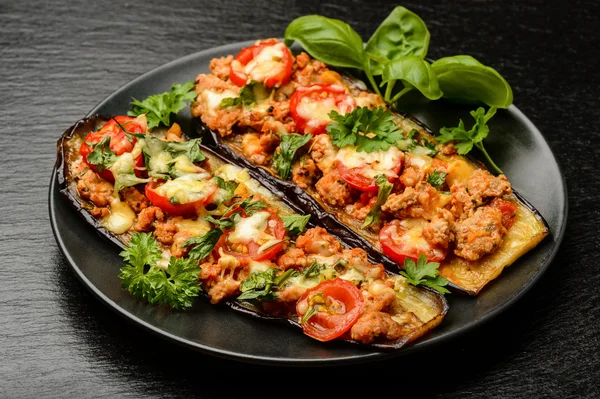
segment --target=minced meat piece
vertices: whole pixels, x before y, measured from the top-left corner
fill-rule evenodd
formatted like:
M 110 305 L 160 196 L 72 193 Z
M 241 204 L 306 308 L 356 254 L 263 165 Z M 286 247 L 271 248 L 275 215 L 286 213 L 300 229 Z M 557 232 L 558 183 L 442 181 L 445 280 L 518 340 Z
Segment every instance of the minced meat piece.
M 337 171 L 332 171 L 334 172 L 324 175 L 316 184 L 317 191 L 323 200 L 329 204 L 335 206 L 343 206 L 350 203 L 352 200 L 352 193 L 350 187 Z
M 336 166 L 336 157 L 338 150 L 332 144 L 330 136 L 326 134 L 321 134 L 312 139 L 310 155 L 317 164 L 318 168 L 322 171 L 323 174 L 328 174 L 334 170 Z
M 144 209 L 151 205 L 146 196 L 133 187 L 125 187 L 121 192 L 121 194 L 126 203 L 131 207 L 136 214 L 141 212 Z
M 455 224 L 456 245 L 455 254 L 468 260 L 475 261 L 497 249 L 507 231 L 502 222 L 502 213 L 499 209 L 488 206 L 484 206 L 477 209 L 472 216 Z
M 357 341 L 367 344 L 372 342 L 377 338 L 381 337 L 387 340 L 393 341 L 398 339 L 402 336 L 404 332 L 401 325 L 394 321 L 389 314 L 376 311 L 375 311 L 362 314 L 357 321 L 351 328 L 351 338 Z
M 319 177 L 320 173 L 313 159 L 309 158 L 305 156 L 306 157 L 301 157 L 298 161 L 294 163 L 292 170 L 292 181 L 302 189 L 306 189 L 314 184 L 318 177 Z
M 497 197 L 512 193 L 512 188 L 505 175 L 502 174 L 496 177 L 486 170 L 482 169 L 477 169 L 470 177 L 467 183 L 468 192 L 475 205 L 481 205 L 485 199 Z
M 308 230 L 297 238 L 296 243 L 297 248 L 301 249 L 308 254 L 317 254 L 323 256 L 330 256 L 340 252 L 342 247 L 339 241 L 328 233 L 323 227 L 315 227 Z
M 278 267 L 283 270 L 286 270 L 290 268 L 297 269 L 304 267 L 309 263 L 305 253 L 302 249 L 298 248 L 294 248 L 285 252 L 278 258 L 276 262 Z
M 138 215 L 137 221 L 134 226 L 134 230 L 140 232 L 148 232 L 152 230 L 155 219 L 160 221 L 164 220 L 164 214 L 162 210 L 158 207 L 154 206 L 150 206 L 142 210 Z
M 266 165 L 271 158 L 271 154 L 280 141 L 279 137 L 277 135 L 270 133 L 263 134 L 251 133 L 247 133 L 242 136 L 242 146 L 244 155 L 254 164 L 261 165 Z
M 110 183 L 104 180 L 94 172 L 91 170 L 87 170 L 77 182 L 77 187 L 81 198 L 88 199 L 98 207 L 104 207 L 109 205 L 115 187 Z
M 452 231 L 452 227 L 450 223 L 445 218 L 436 216 L 423 229 L 423 235 L 430 245 L 444 248 L 448 248 L 449 243 L 454 240 L 454 235 Z
M 210 68 L 211 72 L 219 78 L 225 81 L 229 79 L 230 70 L 233 59 L 233 55 L 228 55 L 227 57 L 215 58 L 211 60 L 209 68 Z

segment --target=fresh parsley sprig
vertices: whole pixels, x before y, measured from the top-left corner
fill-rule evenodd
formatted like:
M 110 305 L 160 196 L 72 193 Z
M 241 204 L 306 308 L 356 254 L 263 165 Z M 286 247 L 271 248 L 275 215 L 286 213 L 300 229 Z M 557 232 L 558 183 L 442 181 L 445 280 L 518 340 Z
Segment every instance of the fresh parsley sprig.
M 304 215 L 293 214 L 288 216 L 280 216 L 280 219 L 284 222 L 284 226 L 287 231 L 289 235 L 299 235 L 304 231 L 309 220 L 311 215 L 310 214 Z
M 304 135 L 292 133 L 290 134 L 282 134 L 281 137 L 282 140 L 279 146 L 274 153 L 272 166 L 277 170 L 280 177 L 284 180 L 289 180 L 291 176 L 292 164 L 297 150 L 309 142 L 312 137 L 312 134 L 306 134 Z
M 167 268 L 158 267 L 157 262 L 163 257 L 156 241 L 150 233 L 139 233 L 135 232 L 132 236 L 128 247 L 120 253 L 127 264 L 120 269 L 119 277 L 122 282 L 122 287 L 138 298 L 147 300 L 150 304 L 163 304 L 178 310 L 189 308 L 202 289 L 198 279 L 201 269 L 194 259 L 188 259 L 171 257 Z
M 326 129 L 329 135 L 332 139 L 333 144 L 341 148 L 347 146 L 357 146 L 357 151 L 363 151 L 369 153 L 375 151 L 388 149 L 404 138 L 403 133 L 395 122 L 394 117 L 389 111 L 382 107 L 379 107 L 371 109 L 367 107 L 357 107 L 352 112 L 342 115 L 335 111 L 330 112 L 329 117 L 334 121 L 327 125 Z
M 110 142 L 111 138 L 110 135 L 106 135 L 100 142 L 96 143 L 87 143 L 93 150 L 88 154 L 86 158 L 89 163 L 96 166 L 99 172 L 109 168 L 113 165 L 117 157 L 116 153 L 110 149 Z
M 189 81 L 183 84 L 173 84 L 168 92 L 152 95 L 141 101 L 134 99 L 131 101 L 132 108 L 128 113 L 129 116 L 138 116 L 142 114 L 146 114 L 149 129 L 160 125 L 171 126 L 171 115 L 175 114 L 187 107 L 189 103 L 195 100 L 196 96 L 194 89 L 195 85 L 193 81 Z
M 483 107 L 479 107 L 478 109 L 470 112 L 471 116 L 475 119 L 475 123 L 470 130 L 466 130 L 464 123 L 461 118 L 457 127 L 449 128 L 445 127 L 440 130 L 440 134 L 437 138 L 440 143 L 446 143 L 452 141 L 456 142 L 455 147 L 459 154 L 464 155 L 471 151 L 474 146 L 478 148 L 483 154 L 491 166 L 499 173 L 503 173 L 501 169 L 495 164 L 485 149 L 482 141 L 489 135 L 489 127 L 487 123 L 496 113 L 496 107 L 490 107 L 486 113 Z
M 442 294 L 450 293 L 450 291 L 444 288 L 448 283 L 447 279 L 439 274 L 439 268 L 440 264 L 436 262 L 427 262 L 427 257 L 421 253 L 416 264 L 413 259 L 406 257 L 404 263 L 404 270 L 399 273 L 405 277 L 407 282 L 415 286 L 422 285 L 428 286 Z

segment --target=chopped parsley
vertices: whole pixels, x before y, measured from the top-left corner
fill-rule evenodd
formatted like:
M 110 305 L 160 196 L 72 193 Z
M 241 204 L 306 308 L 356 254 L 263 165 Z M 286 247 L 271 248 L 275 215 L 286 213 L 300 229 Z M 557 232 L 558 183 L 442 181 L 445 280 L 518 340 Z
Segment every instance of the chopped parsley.
M 277 170 L 280 177 L 284 180 L 289 180 L 291 176 L 292 165 L 294 160 L 295 155 L 298 149 L 308 143 L 313 136 L 309 134 L 304 135 L 292 133 L 290 134 L 282 134 L 281 137 L 282 140 L 279 146 L 274 153 L 272 166 Z
M 375 203 L 366 216 L 362 226 L 363 229 L 368 227 L 376 223 L 380 220 L 381 211 L 381 207 L 386 201 L 392 190 L 393 186 L 389 181 L 386 175 L 381 174 L 376 176 L 376 183 L 378 187 L 378 191 L 377 198 Z
M 451 292 L 444 287 L 448 284 L 448 280 L 439 274 L 439 268 L 440 264 L 437 262 L 427 262 L 427 257 L 421 253 L 416 264 L 413 259 L 406 257 L 404 263 L 404 270 L 399 273 L 405 277 L 407 282 L 413 285 L 425 285 L 437 291 L 442 294 L 450 293 Z

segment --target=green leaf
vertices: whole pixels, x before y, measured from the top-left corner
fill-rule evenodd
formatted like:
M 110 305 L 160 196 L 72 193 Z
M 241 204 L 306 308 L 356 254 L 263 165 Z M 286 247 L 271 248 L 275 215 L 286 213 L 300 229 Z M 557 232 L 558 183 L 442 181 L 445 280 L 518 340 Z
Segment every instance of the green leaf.
M 368 61 L 363 42 L 359 34 L 346 23 L 342 21 L 317 15 L 306 15 L 293 20 L 285 30 L 285 42 L 289 47 L 295 40 L 312 56 L 331 66 L 354 68 L 364 70 Z
M 393 187 L 393 184 L 389 182 L 388 178 L 385 174 L 381 174 L 376 176 L 376 183 L 378 187 L 378 193 L 377 198 L 375 203 L 366 216 L 362 226 L 363 229 L 371 225 L 376 223 L 380 220 L 381 210 L 381 206 L 385 203 L 391 192 Z
M 116 153 L 110 149 L 110 141 L 111 139 L 109 135 L 106 135 L 100 142 L 96 144 L 87 144 L 91 146 L 92 150 L 86 157 L 89 164 L 95 165 L 99 172 L 101 172 L 111 167 L 114 163 L 117 157 Z
M 116 175 L 115 180 L 114 187 L 116 192 L 120 191 L 124 188 L 134 186 L 138 184 L 145 183 L 150 180 L 145 178 L 140 178 L 135 175 L 133 171 L 130 173 L 120 173 Z
M 446 143 L 450 141 L 455 141 L 455 147 L 458 153 L 463 155 L 469 152 L 475 146 L 482 152 L 489 163 L 499 173 L 503 173 L 501 169 L 495 164 L 485 149 L 482 141 L 486 138 L 489 133 L 488 121 L 496 114 L 496 107 L 490 107 L 486 113 L 482 106 L 476 110 L 470 112 L 471 116 L 475 119 L 475 123 L 471 129 L 467 131 L 462 120 L 459 120 L 458 126 L 454 128 L 449 128 L 445 127 L 440 130 L 440 134 L 437 138 L 440 143 Z
M 225 193 L 222 197 L 222 201 L 228 200 L 234 197 L 235 190 L 238 188 L 239 183 L 233 180 L 225 180 L 218 176 L 214 176 L 213 178 L 217 184 L 219 188 L 225 191 Z
M 436 290 L 442 294 L 451 292 L 444 288 L 448 283 L 447 279 L 439 275 L 439 268 L 440 264 L 437 262 L 427 262 L 427 257 L 423 254 L 421 253 L 416 264 L 413 259 L 406 257 L 404 263 L 404 270 L 399 273 L 406 278 L 407 283 L 417 286 L 418 285 L 425 285 Z
M 207 232 L 205 235 L 193 237 L 185 241 L 182 245 L 183 247 L 194 246 L 188 253 L 189 258 L 200 261 L 209 255 L 214 248 L 223 233 L 221 229 L 216 228 Z
M 434 187 L 438 187 L 444 184 L 447 173 L 443 172 L 438 172 L 437 169 L 433 169 L 435 170 L 428 176 L 427 181 L 430 185 Z
M 240 290 L 243 293 L 236 299 L 243 300 L 247 300 L 256 299 L 266 301 L 271 301 L 277 298 L 276 292 L 279 288 L 288 278 L 297 273 L 294 269 L 289 269 L 277 276 L 277 274 L 281 272 L 281 270 L 276 268 L 271 268 L 266 271 L 257 273 L 253 273 L 245 280 L 241 283 Z
M 493 68 L 484 65 L 474 58 L 466 55 L 459 55 L 457 56 L 441 58 L 433 63 L 432 67 L 437 76 L 440 88 L 445 98 L 462 102 L 478 104 L 482 103 L 492 107 L 503 108 L 507 108 L 513 103 L 513 93 L 511 87 L 505 79 Z
M 326 269 L 326 265 L 322 263 L 320 263 L 313 259 L 313 260 L 310 266 L 302 271 L 302 275 L 303 277 L 308 279 L 312 278 L 319 277 L 322 271 Z
M 201 290 L 199 275 L 201 270 L 193 259 L 177 259 L 172 256 L 166 270 L 157 266 L 157 262 L 162 258 L 162 253 L 151 233 L 134 233 L 127 248 L 120 253 L 126 263 L 120 270 L 119 278 L 122 282 L 122 287 L 138 298 L 147 300 L 150 304 L 164 304 L 174 309 L 183 309 L 191 307 L 193 299 L 197 296 Z
M 149 129 L 160 125 L 171 126 L 171 115 L 176 114 L 183 109 L 187 107 L 189 103 L 195 100 L 196 96 L 194 89 L 195 85 L 192 80 L 183 84 L 176 84 L 172 85 L 169 91 L 159 94 L 152 95 L 148 97 L 143 101 L 139 101 L 133 98 L 131 103 L 132 108 L 128 113 L 129 116 L 137 116 L 142 114 L 146 114 Z
M 304 135 L 292 133 L 290 134 L 282 134 L 281 137 L 282 140 L 278 148 L 274 154 L 272 166 L 277 170 L 280 177 L 284 180 L 289 180 L 291 176 L 292 165 L 294 160 L 294 157 L 298 149 L 308 143 L 313 136 L 309 134 Z
M 423 20 L 418 16 L 412 12 L 401 6 L 394 8 L 387 18 L 380 24 L 367 43 L 365 50 L 370 54 L 374 55 L 387 61 L 394 61 L 406 56 L 416 56 L 422 58 L 426 56 L 428 50 L 430 39 L 430 34 Z M 371 67 L 373 74 L 378 75 L 382 74 L 384 66 L 381 62 L 372 62 Z
M 349 145 L 357 145 L 357 151 L 371 152 L 381 150 L 386 150 L 404 138 L 403 134 L 394 120 L 394 116 L 387 110 L 382 107 L 371 109 L 367 107 L 357 107 L 350 113 L 342 115 L 335 111 L 331 111 L 328 116 L 333 120 L 326 128 L 328 133 L 332 139 L 332 143 L 340 148 Z
M 288 235 L 299 235 L 304 231 L 307 224 L 310 218 L 311 214 L 303 215 L 293 214 L 295 215 L 283 216 L 280 217 L 284 223 L 284 227 L 288 230 Z
M 258 82 L 251 82 L 240 89 L 237 97 L 231 97 L 225 98 L 221 101 L 220 106 L 222 108 L 232 107 L 234 106 L 241 105 L 245 108 L 250 108 L 256 103 L 256 99 L 255 90 L 259 88 L 258 86 L 262 86 L 262 90 L 266 90 L 264 83 Z
M 259 200 L 253 201 L 253 196 L 248 196 L 245 200 L 235 204 L 232 206 L 234 207 L 239 205 L 245 212 L 247 216 L 251 216 L 255 213 L 267 207 L 267 204 Z
M 382 82 L 389 84 L 399 80 L 405 83 L 405 87 L 414 88 L 418 90 L 426 97 L 431 100 L 436 100 L 442 97 L 442 92 L 439 86 L 437 77 L 430 64 L 426 61 L 416 56 L 407 56 L 390 62 L 383 70 Z M 398 96 L 390 100 L 392 102 L 396 101 Z
M 204 220 L 208 221 L 218 227 L 221 231 L 229 230 L 233 229 L 235 225 L 235 221 L 233 219 L 233 214 L 229 217 L 225 218 L 226 217 L 222 217 L 219 219 L 217 219 L 210 215 L 204 217 Z

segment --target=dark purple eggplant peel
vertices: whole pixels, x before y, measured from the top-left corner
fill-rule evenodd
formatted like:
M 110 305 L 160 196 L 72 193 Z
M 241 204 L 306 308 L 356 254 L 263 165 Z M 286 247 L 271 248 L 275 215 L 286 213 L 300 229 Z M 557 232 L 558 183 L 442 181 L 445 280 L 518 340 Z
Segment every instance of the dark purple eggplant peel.
M 325 228 L 347 248 L 369 248 L 368 241 L 335 221 L 333 217 L 320 209 L 317 203 L 301 190 L 289 182 L 281 182 L 266 175 L 257 168 L 249 164 L 242 158 L 223 147 L 225 156 L 220 154 L 221 150 L 202 146 L 202 151 L 212 164 L 230 164 L 248 168 L 252 177 L 258 180 L 295 213 L 309 213 L 313 215 L 308 227 L 313 227 L 317 224 Z M 61 196 L 99 235 L 121 249 L 126 248 L 131 236 L 131 232 L 118 235 L 107 230 L 90 212 L 94 204 L 80 197 L 76 185 L 69 169 L 70 162 L 78 157 L 78 145 L 88 132 L 98 130 L 110 117 L 95 115 L 79 121 L 65 131 L 57 143 L 56 178 Z M 417 339 L 440 324 L 448 312 L 448 304 L 444 296 L 433 290 L 426 287 L 416 287 L 407 284 L 406 295 L 411 300 L 421 300 L 432 309 L 434 316 L 415 328 L 411 332 L 392 342 L 374 342 L 366 345 L 350 339 L 341 339 L 345 342 L 383 350 L 396 350 Z M 252 302 L 229 299 L 214 306 L 223 306 L 259 319 L 285 323 L 302 329 L 296 317 L 281 317 L 268 314 Z M 390 261 L 376 251 L 368 251 L 369 260 L 374 263 L 385 263 L 384 266 L 391 267 Z M 393 272 L 386 270 L 387 276 L 398 276 Z M 291 200 L 295 197 L 302 198 L 300 202 Z

